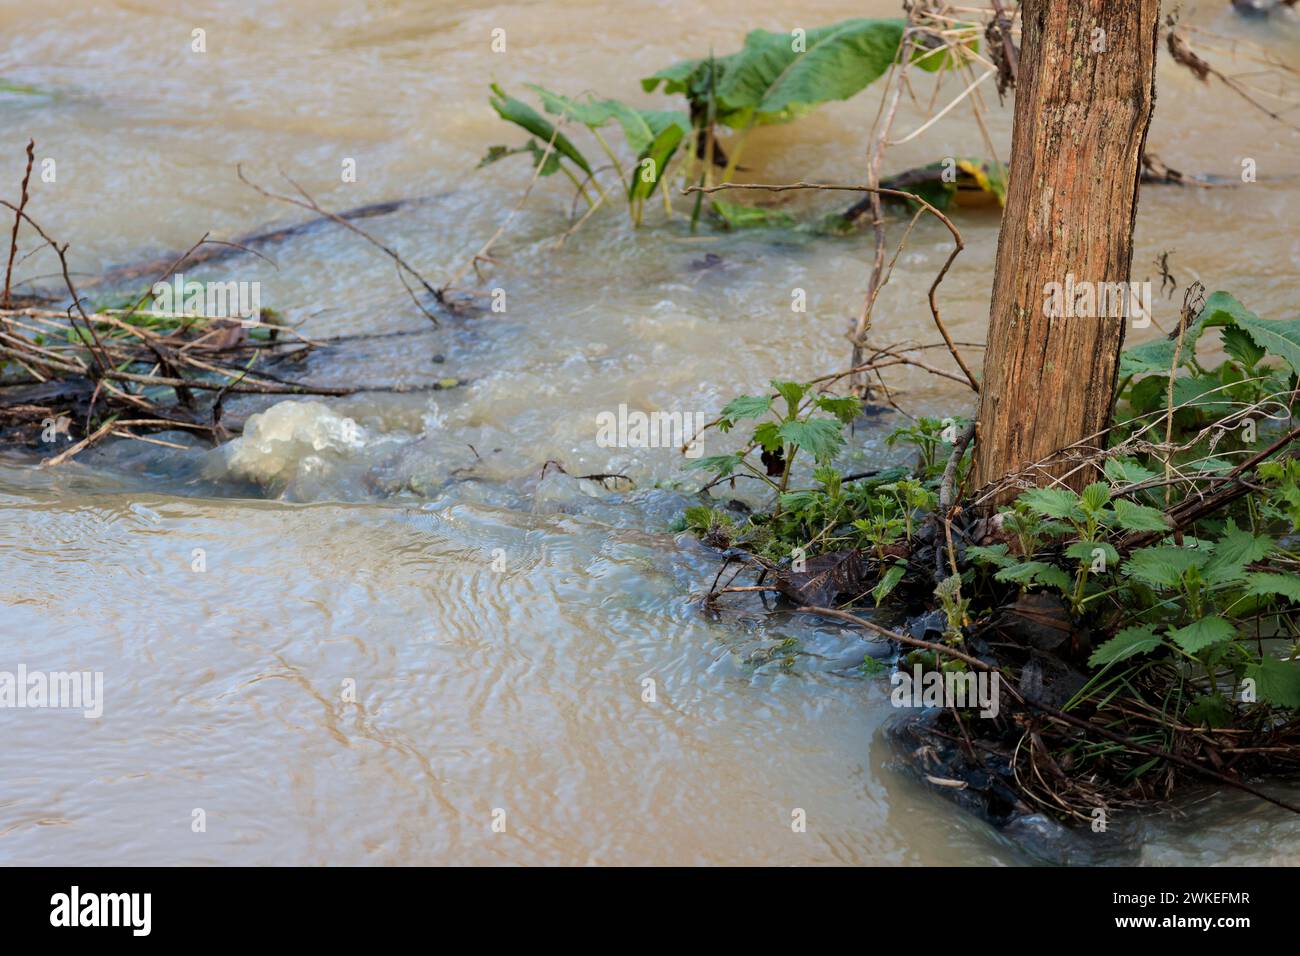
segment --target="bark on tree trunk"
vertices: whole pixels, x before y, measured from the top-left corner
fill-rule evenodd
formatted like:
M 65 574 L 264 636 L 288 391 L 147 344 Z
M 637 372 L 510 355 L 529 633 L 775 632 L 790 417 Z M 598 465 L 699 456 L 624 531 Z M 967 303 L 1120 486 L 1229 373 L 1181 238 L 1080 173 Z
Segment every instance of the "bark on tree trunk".
M 1102 429 L 1108 424 L 1126 317 L 1048 316 L 1047 304 L 1052 282 L 1061 284 L 1063 302 L 1067 284 L 1091 283 L 1097 292 L 1129 281 L 1140 162 L 1153 105 L 1159 0 L 1026 0 L 1016 93 L 1009 190 L 999 239 L 975 451 L 974 487 L 983 487 Z M 1030 478 L 1037 485 L 1066 470 L 1058 467 Z M 1077 490 L 1094 477 L 1081 472 L 1067 479 Z M 1015 497 L 1011 488 L 994 504 Z

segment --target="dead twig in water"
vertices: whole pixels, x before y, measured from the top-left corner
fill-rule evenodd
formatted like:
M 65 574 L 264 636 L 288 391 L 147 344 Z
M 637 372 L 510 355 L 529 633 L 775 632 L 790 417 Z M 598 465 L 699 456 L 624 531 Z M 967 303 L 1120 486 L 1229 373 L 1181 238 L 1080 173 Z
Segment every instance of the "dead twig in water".
M 14 263 L 17 250 L 19 230 L 23 215 L 29 197 L 28 188 L 31 174 L 34 163 L 34 139 L 29 139 L 26 150 L 27 159 L 25 172 L 21 185 L 20 199 L 15 217 L 11 238 L 11 248 L 9 254 L 3 293 L 3 308 L 11 308 L 11 282 Z
M 341 225 L 365 239 L 390 257 L 395 263 L 399 274 L 414 304 L 435 326 L 439 324 L 437 317 L 419 301 L 418 295 L 407 285 L 403 274 L 410 276 L 440 303 L 444 301 L 440 293 L 396 251 L 344 217 L 325 209 L 300 185 L 281 170 L 281 174 L 300 195 L 301 199 L 271 192 L 247 179 L 242 171 L 242 164 L 236 167 L 238 179 L 262 196 L 312 211 Z

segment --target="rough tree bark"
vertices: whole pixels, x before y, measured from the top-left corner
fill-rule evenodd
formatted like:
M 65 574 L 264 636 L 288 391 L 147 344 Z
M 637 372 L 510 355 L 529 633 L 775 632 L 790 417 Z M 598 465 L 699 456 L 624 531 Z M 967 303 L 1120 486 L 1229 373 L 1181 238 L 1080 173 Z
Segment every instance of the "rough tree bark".
M 998 246 L 975 454 L 974 488 L 994 482 L 1104 428 L 1108 422 L 1126 321 L 1125 317 L 1049 317 L 1045 304 L 1051 282 L 1125 283 L 1129 280 L 1141 158 L 1153 105 L 1159 0 L 1024 0 L 1022 47 L 1018 68 L 1009 189 Z M 1080 473 L 1067 481 L 1078 489 L 1094 476 Z M 1060 468 L 1034 477 L 1040 484 Z M 995 504 L 1015 496 L 1011 488 Z

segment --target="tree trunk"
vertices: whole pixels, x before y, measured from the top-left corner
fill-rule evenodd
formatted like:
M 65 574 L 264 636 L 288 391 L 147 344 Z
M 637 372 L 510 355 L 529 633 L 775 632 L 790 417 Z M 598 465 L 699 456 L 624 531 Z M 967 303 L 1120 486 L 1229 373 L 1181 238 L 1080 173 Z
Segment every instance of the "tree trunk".
M 1017 82 L 1009 187 L 998 247 L 975 452 L 974 488 L 1020 473 L 1028 466 L 1108 426 L 1126 321 L 1125 314 L 1107 316 L 1094 300 L 1091 316 L 1085 299 L 1061 316 L 1048 315 L 1049 290 L 1062 289 L 1057 305 L 1072 288 L 1113 289 L 1129 281 L 1140 163 L 1153 104 L 1159 1 L 1153 0 L 1026 0 Z M 1057 464 L 1025 474 L 1025 484 L 1041 484 L 1070 470 Z M 1065 481 L 1077 490 L 1095 477 L 1080 468 Z M 1000 504 L 1017 494 L 1012 486 L 991 502 Z

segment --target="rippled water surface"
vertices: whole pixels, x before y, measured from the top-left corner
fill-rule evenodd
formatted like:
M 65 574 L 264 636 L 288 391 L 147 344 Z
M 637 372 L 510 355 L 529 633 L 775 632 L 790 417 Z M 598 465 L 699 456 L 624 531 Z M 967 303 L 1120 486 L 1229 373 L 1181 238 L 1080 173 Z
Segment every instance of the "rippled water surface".
M 717 572 L 711 554 L 667 529 L 691 491 L 675 451 L 599 448 L 594 416 L 614 408 L 716 410 L 735 393 L 846 366 L 845 326 L 861 304 L 871 240 L 768 232 L 694 235 L 653 203 L 639 232 L 611 207 L 566 241 L 572 197 L 560 177 L 542 183 L 495 250 L 485 286 L 506 291 L 507 311 L 452 318 L 433 330 L 405 296 L 388 260 L 342 228 L 318 228 L 266 251 L 275 264 L 240 256 L 199 276 L 262 282 L 263 298 L 313 337 L 372 335 L 315 356 L 301 373 L 318 382 L 419 384 L 450 377 L 467 383 L 439 392 L 365 396 L 280 407 L 224 450 L 107 445 L 52 471 L 15 452 L 0 460 L 0 668 L 103 671 L 103 718 L 56 711 L 0 711 L 0 863 L 1029 863 L 1039 849 L 993 830 L 912 781 L 880 728 L 891 715 L 887 682 L 859 671 L 869 644 L 837 627 L 765 612 L 755 601 L 710 618 L 693 601 Z M 0 190 L 15 193 L 27 136 L 57 162 L 57 182 L 35 184 L 31 212 L 72 249 L 74 269 L 85 276 L 186 248 L 207 231 L 224 239 L 306 218 L 241 186 L 234 168 L 278 190 L 280 167 L 333 209 L 398 198 L 419 200 L 365 225 L 441 282 L 495 231 L 528 182 L 522 159 L 475 171 L 487 145 L 519 142 L 486 105 L 488 82 L 607 94 L 649 105 L 636 80 L 681 57 L 736 48 L 748 27 L 783 29 L 897 11 L 894 3 L 664 2 L 460 4 L 414 0 L 172 3 L 65 0 L 41 7 L 0 2 L 0 77 L 61 91 L 57 97 L 0 96 Z M 1256 160 L 1261 182 L 1225 190 L 1145 189 L 1139 216 L 1134 278 L 1155 276 L 1154 257 L 1168 249 L 1175 277 L 1231 290 L 1264 316 L 1292 315 L 1297 261 L 1295 135 L 1163 60 L 1151 147 L 1177 169 L 1237 177 L 1243 158 Z M 1295 862 L 1296 825 L 1253 803 L 1215 796 L 1088 857 L 1155 862 Z M 745 153 L 745 175 L 757 181 L 858 181 L 878 96 L 869 92 L 789 126 L 759 130 Z M 876 311 L 879 341 L 936 342 L 924 295 L 949 246 L 946 231 L 919 224 Z M 998 223 L 995 212 L 967 210 L 957 220 L 968 246 L 939 294 L 957 339 L 983 341 Z M 971 113 L 960 109 L 924 135 L 890 152 L 891 168 L 986 152 Z M 1192 22 L 1297 61 L 1300 27 L 1293 17 L 1264 27 L 1202 2 Z M 969 396 L 952 383 L 902 371 L 888 382 L 911 414 L 969 413 Z M 851 460 L 884 462 L 893 412 L 855 436 Z M 542 467 L 553 459 L 572 474 L 625 472 L 636 488 L 611 490 Z M 989 132 L 1005 160 L 1011 116 L 987 89 Z M 906 102 L 897 130 L 915 129 L 923 110 Z M 790 199 L 791 209 L 836 209 L 842 201 Z M 206 29 L 208 53 L 190 53 L 192 29 Z M 793 288 L 807 290 L 808 313 L 790 312 Z M 488 48 L 495 27 L 507 30 L 507 53 Z M 340 182 L 343 159 L 356 159 L 357 182 Z M 793 808 L 807 812 L 807 833 L 791 832 Z

